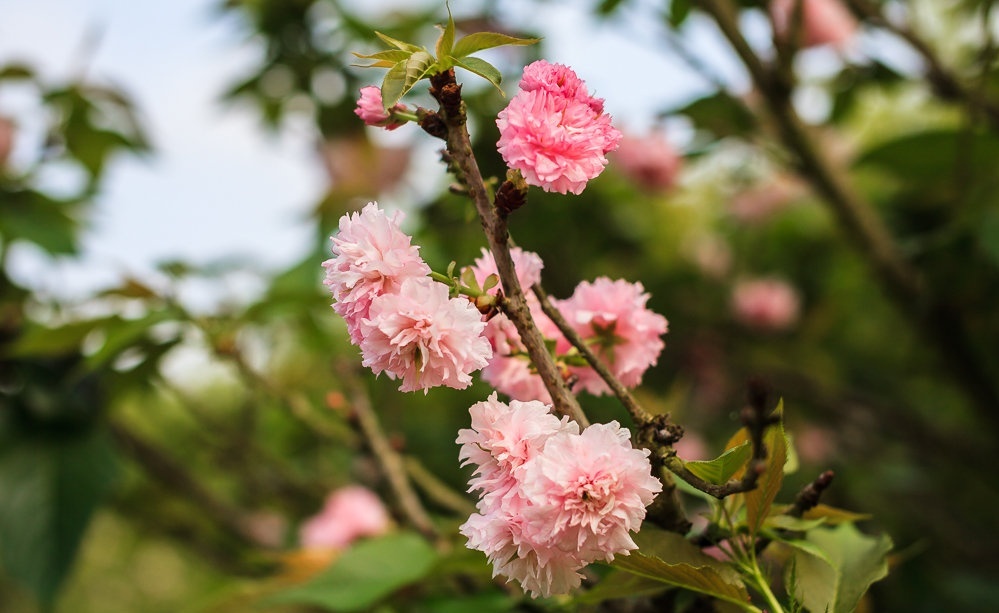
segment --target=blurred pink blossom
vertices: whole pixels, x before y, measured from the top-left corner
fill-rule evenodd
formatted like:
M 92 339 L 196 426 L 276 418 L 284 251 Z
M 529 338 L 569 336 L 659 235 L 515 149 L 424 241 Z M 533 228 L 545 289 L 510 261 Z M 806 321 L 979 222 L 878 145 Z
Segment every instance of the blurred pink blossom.
M 486 401 L 472 406 L 472 428 L 459 431 L 460 455 L 464 463 L 477 466 L 469 487 L 480 492 L 477 510 L 459 530 L 468 539 L 467 546 L 484 552 L 494 567 L 494 576 L 503 575 L 518 582 L 535 597 L 562 594 L 581 584 L 580 568 L 596 560 L 610 561 L 637 548 L 629 533 L 639 529 L 647 507 L 662 487 L 652 475 L 647 450 L 632 449 L 629 433 L 615 422 L 593 425 L 580 433 L 576 424 L 550 415 L 550 406 L 536 402 L 507 404 L 497 401 L 495 393 Z
M 570 68 L 540 60 L 526 67 L 520 90 L 496 119 L 500 134 L 498 150 L 509 167 L 521 171 L 527 183 L 551 192 L 580 194 L 589 180 L 602 172 L 607 163 L 606 154 L 617 148 L 621 133 L 611 125 L 609 116 L 603 113 L 603 101 L 589 95 L 584 85 Z
M 615 164 L 621 173 L 645 190 L 651 192 L 667 190 L 675 184 L 682 164 L 682 159 L 676 150 L 665 138 L 662 134 L 657 132 L 643 137 L 624 136 L 615 155 Z
M 380 88 L 373 86 L 361 87 L 359 98 L 354 113 L 369 126 L 382 127 L 388 130 L 393 130 L 405 124 L 405 121 L 393 118 L 391 114 L 384 108 Z M 403 105 L 398 103 L 390 110 L 399 111 L 405 111 L 409 110 Z
M 687 430 L 681 439 L 673 445 L 679 457 L 686 461 L 701 461 L 710 459 L 710 453 L 707 445 L 702 437 L 694 432 Z
M 844 47 L 854 36 L 858 26 L 857 21 L 840 0 L 771 0 L 770 9 L 777 37 L 787 37 L 790 31 L 796 3 L 801 1 L 802 37 L 802 45 L 808 47 L 829 44 L 838 47 Z
M 779 176 L 770 181 L 753 186 L 737 193 L 729 203 L 729 212 L 735 219 L 747 224 L 757 224 L 766 221 L 785 208 L 795 199 L 804 194 L 804 188 L 800 182 L 786 176 Z
M 822 464 L 827 462 L 835 455 L 837 446 L 835 434 L 831 431 L 823 427 L 807 424 L 794 429 L 794 438 L 795 448 L 800 458 L 805 462 L 812 464 Z
M 660 337 L 668 331 L 667 319 L 645 307 L 649 297 L 641 283 L 630 283 L 624 280 L 613 281 L 606 277 L 601 277 L 592 282 L 581 282 L 570 298 L 557 302 L 557 307 L 569 323 L 607 364 L 611 371 L 625 386 L 632 387 L 639 385 L 646 370 L 656 363 L 665 344 Z M 599 395 L 610 392 L 607 384 L 589 367 L 574 367 L 570 369 L 578 378 L 577 388 Z
M 322 263 L 326 273 L 324 282 L 331 291 L 335 301 L 333 310 L 345 319 L 352 342 L 359 344 L 361 340 L 360 321 L 367 316 L 372 300 L 383 294 L 397 291 L 404 279 L 424 277 L 430 273 L 430 268 L 419 255 L 419 247 L 411 245 L 411 237 L 402 232 L 399 225 L 403 217 L 401 211 L 389 216 L 372 201 L 359 213 L 345 215 L 339 219 L 339 233 L 331 237 L 333 258 Z
M 387 532 L 391 524 L 389 516 L 383 504 L 375 494 L 362 486 L 354 485 L 341 488 L 331 493 L 319 513 L 305 521 L 300 528 L 299 538 L 302 548 L 328 548 L 341 549 L 349 545 L 358 538 L 378 535 Z
M 16 126 L 12 120 L 6 117 L 0 116 L 0 169 L 5 166 L 13 149 L 15 134 L 15 130 Z
M 785 281 L 774 278 L 758 278 L 738 281 L 732 291 L 732 307 L 736 318 L 746 326 L 762 330 L 775 331 L 786 329 L 795 324 L 799 316 L 800 300 L 795 289 Z
M 489 342 L 481 335 L 485 325 L 478 310 L 465 298 L 449 299 L 447 286 L 424 276 L 404 279 L 397 292 L 382 294 L 371 301 L 368 316 L 360 321 L 362 364 L 377 374 L 385 371 L 391 379 L 402 379 L 400 391 L 424 390 L 441 385 L 461 389 L 471 385 L 471 373 L 485 366 L 492 354 Z

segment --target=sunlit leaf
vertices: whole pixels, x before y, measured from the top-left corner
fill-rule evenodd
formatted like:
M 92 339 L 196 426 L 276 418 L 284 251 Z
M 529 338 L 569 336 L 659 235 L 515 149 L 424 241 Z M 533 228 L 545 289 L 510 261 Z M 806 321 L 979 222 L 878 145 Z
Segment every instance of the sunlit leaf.
M 479 58 L 473 57 L 466 57 L 455 61 L 456 65 L 482 77 L 486 79 L 502 92 L 499 85 L 502 81 L 502 73 L 496 68 L 489 63 Z
M 461 59 L 482 50 L 509 45 L 518 45 L 522 46 L 535 44 L 542 39 L 536 38 L 520 38 L 494 32 L 477 32 L 463 37 L 455 44 L 451 54 L 454 58 Z
M 418 46 L 398 40 L 375 30 L 375 35 L 381 40 L 387 44 L 400 50 L 412 53 L 423 50 Z
M 361 542 L 348 549 L 326 570 L 304 585 L 273 595 L 267 602 L 274 604 L 295 604 L 319 606 L 331 611 L 358 611 L 367 608 L 401 588 L 416 582 L 426 576 L 434 566 L 438 554 L 418 534 L 406 532 L 399 532 Z
M 752 454 L 752 448 L 750 443 L 747 441 L 735 447 L 727 450 L 717 458 L 709 461 L 688 461 L 684 463 L 688 470 L 705 481 L 718 485 L 725 483 L 748 461 Z
M 448 3 L 446 3 L 446 7 L 448 14 L 447 24 L 442 29 L 441 35 L 436 43 L 435 51 L 438 58 L 443 58 L 451 54 L 454 45 L 455 31 L 455 23 Z
M 384 108 L 387 109 L 395 105 L 405 93 L 406 89 L 407 61 L 404 60 L 399 62 L 389 69 L 384 78 L 381 87 L 381 95 Z
M 884 535 L 876 537 L 864 535 L 850 522 L 831 529 L 818 529 L 807 532 L 806 540 L 786 543 L 794 549 L 793 562 L 795 577 L 795 596 L 809 611 L 827 611 L 831 613 L 847 613 L 855 610 L 862 597 L 873 583 L 885 577 L 888 572 L 887 554 L 892 548 L 892 540 Z
M 763 439 L 766 450 L 766 468 L 759 478 L 756 488 L 744 494 L 746 505 L 747 521 L 750 531 L 755 534 L 759 529 L 771 510 L 771 506 L 783 483 L 784 469 L 787 458 L 787 441 L 784 431 L 782 419 L 783 411 L 783 403 L 781 400 L 773 415 L 780 419 L 777 423 L 766 430 Z

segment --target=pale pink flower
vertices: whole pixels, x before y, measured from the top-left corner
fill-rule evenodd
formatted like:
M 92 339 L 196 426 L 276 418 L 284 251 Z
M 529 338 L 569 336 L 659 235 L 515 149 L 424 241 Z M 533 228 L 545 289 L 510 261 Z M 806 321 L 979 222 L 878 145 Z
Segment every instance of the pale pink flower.
M 493 349 L 493 356 L 488 364 L 482 371 L 482 379 L 507 396 L 521 401 L 534 400 L 550 402 L 550 396 L 542 380 L 531 368 L 531 363 L 514 324 L 501 312 L 490 318 L 484 332 Z M 529 288 L 540 281 L 543 262 L 537 254 L 515 247 L 510 251 L 518 281 L 524 290 L 532 317 L 544 336 L 553 339 L 562 338 L 556 326 L 542 311 L 539 303 Z M 476 280 L 481 286 L 489 275 L 498 274 L 493 254 L 484 248 L 481 257 L 476 259 L 473 269 Z M 500 291 L 497 285 L 489 292 L 495 295 Z
M 543 262 L 537 254 L 529 251 L 525 251 L 518 247 L 514 247 L 509 251 L 514 264 L 514 269 L 520 285 L 529 298 L 533 296 L 530 291 L 530 287 L 540 282 L 543 268 Z M 481 257 L 475 259 L 472 269 L 477 282 L 481 286 L 490 275 L 498 275 L 498 271 L 493 254 L 487 249 L 483 247 Z M 489 291 L 495 296 L 500 290 L 499 284 Z
M 567 418 L 560 419 L 551 414 L 549 406 L 537 401 L 521 402 L 513 399 L 509 404 L 498 401 L 496 391 L 485 401 L 477 403 L 470 408 L 471 428 L 460 430 L 456 442 L 461 445 L 459 455 L 462 465 L 473 464 L 477 467 L 469 483 L 469 491 L 481 490 L 484 497 L 503 497 L 516 487 L 519 471 L 525 462 L 537 454 L 549 437 L 558 432 L 579 433 L 578 425 Z
M 651 192 L 667 190 L 675 184 L 682 164 L 682 159 L 675 149 L 659 132 L 642 137 L 624 136 L 615 155 L 615 164 L 621 173 L 645 190 Z
M 520 171 L 528 184 L 559 193 L 581 193 L 588 181 L 600 174 L 607 163 L 606 154 L 617 148 L 621 133 L 611 125 L 609 116 L 602 112 L 602 101 L 588 95 L 582 83 L 571 70 L 563 66 L 535 62 L 526 71 L 526 82 L 496 119 L 500 134 L 498 150 L 509 167 Z
M 592 282 L 581 282 L 570 298 L 558 302 L 559 310 L 584 341 L 590 341 L 594 350 L 607 364 L 612 373 L 627 387 L 638 386 L 646 370 L 656 363 L 665 344 L 660 337 L 668 331 L 667 319 L 645 307 L 649 297 L 641 283 L 632 283 L 622 280 L 612 281 L 604 276 Z M 571 368 L 579 378 L 577 387 L 599 395 L 610 391 L 605 383 L 591 368 Z
M 411 238 L 398 228 L 404 214 L 397 212 L 390 217 L 373 202 L 365 206 L 361 212 L 342 216 L 339 221 L 339 233 L 331 237 L 334 258 L 323 262 L 326 273 L 324 282 L 330 289 L 335 300 L 332 309 L 345 319 L 352 342 L 360 344 L 360 321 L 367 316 L 371 301 L 380 295 L 397 291 L 404 279 L 424 277 L 430 273 L 430 267 L 419 257 L 419 247 L 411 245 Z
M 845 46 L 853 37 L 858 27 L 857 21 L 840 0 L 771 0 L 770 9 L 777 37 L 787 37 L 790 31 L 796 3 L 801 1 L 801 16 L 802 44 L 807 47 L 829 44 L 839 47 Z
M 710 459 L 710 453 L 707 444 L 701 436 L 694 432 L 687 430 L 681 439 L 674 444 L 673 447 L 680 458 L 686 461 L 701 461 Z
M 732 290 L 732 307 L 736 318 L 743 324 L 752 328 L 769 331 L 783 330 L 793 325 L 797 320 L 799 315 L 800 301 L 797 293 L 793 287 L 783 280 L 774 278 L 760 278 L 739 281 Z
M 300 544 L 306 548 L 327 548 L 342 549 L 360 537 L 375 536 L 387 532 L 391 523 L 389 516 L 380 499 L 371 491 L 361 486 L 354 485 L 341 488 L 333 492 L 327 497 L 324 506 L 318 514 L 305 521 L 301 527 L 299 536 Z
M 565 593 L 580 584 L 580 569 L 596 560 L 610 561 L 637 548 L 629 533 L 639 529 L 647 507 L 662 487 L 652 475 L 647 450 L 634 450 L 630 444 L 629 433 L 615 422 L 590 426 L 580 434 L 577 424 L 550 415 L 550 406 L 535 402 L 504 404 L 494 395 L 471 408 L 473 428 L 459 431 L 460 459 L 477 467 L 470 482 L 470 490 L 480 492 L 477 510 L 459 530 L 468 540 L 467 547 L 485 552 L 496 574 L 517 581 L 535 597 Z
M 770 181 L 753 186 L 738 193 L 732 198 L 729 204 L 729 212 L 735 219 L 747 224 L 759 224 L 771 218 L 784 209 L 796 198 L 800 197 L 804 192 L 803 186 L 795 180 L 785 176 L 778 176 Z
M 630 434 L 615 421 L 607 424 L 592 424 L 580 434 L 560 433 L 551 436 L 540 453 L 524 465 L 522 485 L 524 497 L 531 505 L 523 511 L 529 520 L 525 530 L 534 540 L 552 542 L 559 550 L 574 552 L 584 564 L 597 560 L 612 561 L 617 554 L 625 554 L 637 548 L 629 532 L 639 530 L 648 506 L 662 489 L 661 483 L 652 476 L 648 450 L 632 448 Z
M 360 320 L 362 363 L 376 374 L 386 372 L 390 378 L 403 380 L 399 391 L 427 390 L 440 384 L 461 390 L 471 384 L 471 373 L 485 366 L 491 354 L 489 342 L 481 335 L 485 324 L 476 308 L 466 298 L 449 299 L 447 287 L 426 277 L 412 277 L 404 280 L 396 292 L 383 294 L 371 301 L 367 317 Z
M 384 107 L 380 89 L 374 86 L 361 87 L 359 98 L 354 113 L 368 125 L 393 130 L 405 124 L 405 121 L 394 118 Z M 404 105 L 397 103 L 392 107 L 393 111 L 408 111 Z

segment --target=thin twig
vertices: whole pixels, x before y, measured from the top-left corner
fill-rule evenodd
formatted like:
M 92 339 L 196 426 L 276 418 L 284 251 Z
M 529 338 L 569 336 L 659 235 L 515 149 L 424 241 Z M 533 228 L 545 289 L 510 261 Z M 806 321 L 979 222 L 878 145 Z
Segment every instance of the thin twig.
M 468 516 L 476 511 L 475 505 L 466 497 L 462 494 L 453 490 L 420 462 L 415 457 L 407 456 L 404 461 L 407 472 L 413 483 L 421 489 L 429 499 L 442 507 L 450 510 L 461 516 Z
M 351 406 L 360 428 L 395 496 L 403 513 L 410 524 L 430 539 L 437 536 L 437 530 L 419 499 L 408 478 L 405 464 L 402 458 L 393 448 L 383 430 L 371 404 L 370 399 L 359 378 L 351 371 L 349 366 L 344 365 L 339 369 L 341 378 L 349 393 Z
M 543 337 L 533 321 L 522 289 L 517 278 L 508 244 L 508 230 L 505 218 L 498 215 L 491 201 L 472 149 L 459 85 L 455 81 L 453 69 L 432 76 L 430 92 L 441 105 L 440 114 L 447 129 L 447 150 L 454 167 L 460 174 L 459 179 L 464 185 L 476 208 L 497 267 L 505 298 L 504 311 L 516 328 L 527 352 L 552 399 L 555 411 L 568 416 L 584 427 L 588 422 L 578 402 L 563 379 L 545 345 Z
M 538 283 L 531 288 L 533 292 L 538 299 L 543 311 L 559 329 L 565 337 L 580 353 L 595 372 L 602 378 L 631 416 L 637 427 L 642 427 L 650 421 L 651 416 L 638 402 L 630 392 L 610 370 L 606 365 L 592 350 L 574 329 L 569 324 L 561 313 L 552 303 L 544 289 Z

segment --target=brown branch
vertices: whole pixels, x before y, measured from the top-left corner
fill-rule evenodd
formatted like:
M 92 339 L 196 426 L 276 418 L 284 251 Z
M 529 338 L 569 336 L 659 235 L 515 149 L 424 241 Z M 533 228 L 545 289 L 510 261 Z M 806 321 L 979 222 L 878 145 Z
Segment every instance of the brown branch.
M 792 505 L 785 513 L 790 516 L 800 518 L 807 512 L 818 505 L 820 499 L 825 490 L 829 487 L 835 475 L 832 470 L 827 470 L 820 474 L 815 480 L 804 487 L 796 496 Z
M 407 476 L 407 470 L 403 459 L 393 448 L 381 426 L 371 404 L 370 399 L 360 380 L 345 363 L 340 369 L 341 378 L 348 390 L 353 414 L 370 448 L 398 502 L 403 513 L 411 525 L 429 538 L 434 538 L 439 534 L 430 517 L 422 505 Z
M 976 114 L 981 113 L 988 121 L 994 130 L 999 130 L 999 107 L 980 92 L 962 82 L 960 78 L 942 62 L 928 42 L 906 25 L 894 23 L 886 17 L 878 6 L 866 0 L 847 0 L 853 10 L 866 20 L 894 34 L 906 42 L 924 60 L 926 67 L 926 78 L 935 94 L 943 100 L 962 103 Z
M 211 492 L 203 487 L 186 469 L 184 465 L 153 444 L 136 433 L 120 422 L 113 421 L 108 425 L 113 438 L 121 451 L 132 460 L 150 477 L 170 492 L 197 508 L 200 513 L 208 517 L 227 534 L 246 544 L 251 544 L 256 542 L 248 528 L 247 520 L 239 509 L 218 498 Z
M 562 415 L 567 415 L 584 427 L 588 422 L 580 406 L 559 372 L 545 345 L 543 336 L 533 322 L 525 296 L 516 275 L 508 244 L 509 234 L 505 218 L 498 214 L 491 201 L 473 152 L 461 96 L 460 85 L 456 83 L 453 69 L 432 76 L 430 92 L 441 105 L 440 114 L 447 129 L 447 149 L 453 169 L 459 173 L 458 179 L 463 183 L 478 212 L 489 246 L 496 263 L 506 301 L 504 311 L 516 328 L 527 352 L 552 399 L 555 411 Z
M 918 270 L 902 256 L 893 238 L 870 204 L 857 193 L 842 169 L 836 166 L 818 144 L 791 104 L 789 84 L 780 78 L 779 73 L 757 56 L 739 30 L 737 9 L 731 0 L 698 0 L 698 5 L 711 16 L 744 64 L 765 101 L 785 147 L 795 158 L 799 173 L 811 183 L 822 197 L 899 310 L 907 316 L 938 355 L 942 365 L 950 369 L 952 378 L 970 400 L 980 419 L 999 434 L 999 391 L 994 384 L 995 378 L 988 370 L 960 314 L 949 305 L 928 292 Z
M 638 402 L 630 392 L 609 369 L 569 324 L 561 313 L 551 302 L 546 292 L 539 284 L 535 284 L 531 289 L 538 299 L 543 311 L 559 329 L 566 338 L 580 353 L 595 372 L 602 378 L 631 416 L 637 427 L 642 427 L 651 421 L 651 416 Z

